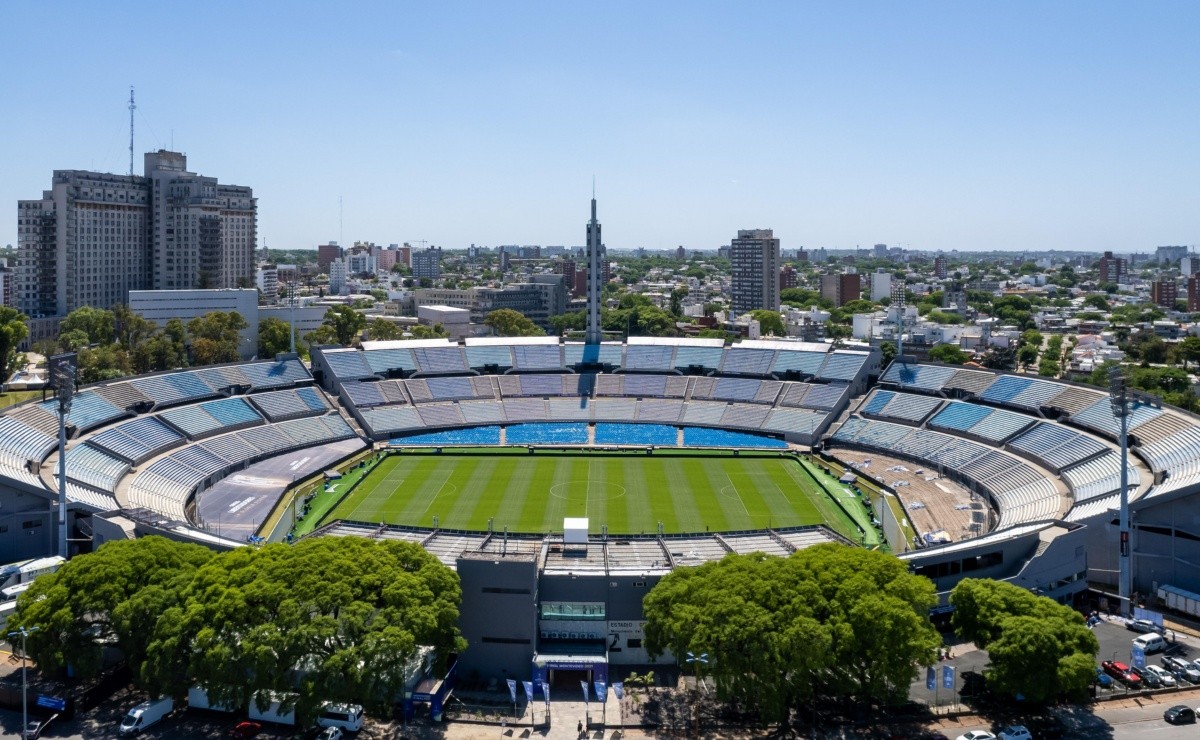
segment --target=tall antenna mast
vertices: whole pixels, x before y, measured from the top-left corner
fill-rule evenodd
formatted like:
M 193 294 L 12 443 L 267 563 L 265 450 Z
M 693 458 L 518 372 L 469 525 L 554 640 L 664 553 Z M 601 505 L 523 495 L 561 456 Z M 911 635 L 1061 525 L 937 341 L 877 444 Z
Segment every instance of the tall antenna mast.
M 134 171 L 134 113 L 136 109 L 134 94 L 134 87 L 131 85 L 129 103 L 130 123 L 130 135 L 129 154 L 130 158 L 129 171 L 129 175 L 133 177 Z
M 339 196 L 339 245 L 345 248 L 343 229 L 343 200 L 342 196 Z

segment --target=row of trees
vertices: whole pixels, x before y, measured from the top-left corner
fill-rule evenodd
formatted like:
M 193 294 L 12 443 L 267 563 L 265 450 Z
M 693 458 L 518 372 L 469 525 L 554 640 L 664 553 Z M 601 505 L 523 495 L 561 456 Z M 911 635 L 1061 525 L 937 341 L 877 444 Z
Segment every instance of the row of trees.
M 202 685 L 215 702 L 246 706 L 261 691 L 296 693 L 296 711 L 302 723 L 309 723 L 323 700 L 362 702 L 373 711 L 388 714 L 420 646 L 432 646 L 442 658 L 466 647 L 457 629 L 461 593 L 457 575 L 416 544 L 351 538 L 324 538 L 217 553 L 199 546 L 149 536 L 137 540 L 111 542 L 64 565 L 57 573 L 39 578 L 19 599 L 9 626 L 38 629 L 28 637 L 28 651 L 43 669 L 55 672 L 71 667 L 79 677 L 95 676 L 101 669 L 104 646 L 117 645 L 129 662 L 136 684 L 155 695 L 184 696 L 191 685 Z
M 708 663 L 695 663 L 696 670 L 714 680 L 719 698 L 757 713 L 762 722 L 789 725 L 795 712 L 816 702 L 862 702 L 886 705 L 904 701 L 920 667 L 933 664 L 941 639 L 927 616 L 936 599 L 932 581 L 909 572 L 904 562 L 888 554 L 831 544 L 804 549 L 784 559 L 758 554 L 732 556 L 694 568 L 677 568 L 661 580 L 644 599 L 646 647 L 655 657 L 668 650 L 683 663 L 688 655 L 708 655 Z M 1000 693 L 1036 702 L 1081 694 L 1093 680 L 1098 643 L 1078 612 L 1011 584 L 985 579 L 963 579 L 949 597 L 954 609 L 953 624 L 960 637 L 990 651 L 989 685 Z

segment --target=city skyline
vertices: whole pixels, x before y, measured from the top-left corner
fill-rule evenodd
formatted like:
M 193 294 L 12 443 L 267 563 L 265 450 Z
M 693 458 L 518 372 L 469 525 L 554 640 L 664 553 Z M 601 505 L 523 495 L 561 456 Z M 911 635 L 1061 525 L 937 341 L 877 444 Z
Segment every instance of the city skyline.
M 606 240 L 615 249 L 714 249 L 738 229 L 772 228 L 784 248 L 869 248 L 874 242 L 926 251 L 1051 250 L 1142 252 L 1164 244 L 1196 244 L 1199 144 L 1191 131 L 1200 54 L 1188 41 L 1200 10 L 1186 3 L 1130 7 L 1116 4 L 971 6 L 867 3 L 850 8 L 800 5 L 618 4 L 589 8 L 553 5 L 420 7 L 303 5 L 281 20 L 277 7 L 210 4 L 202 10 L 137 2 L 105 9 L 69 3 L 45 8 L 9 4 L 0 10 L 0 22 L 22 30 L 0 52 L 0 64 L 28 82 L 8 89 L 11 114 L 0 123 L 5 145 L 0 244 L 16 244 L 16 201 L 38 197 L 53 169 L 128 172 L 128 86 L 137 87 L 135 160 L 159 147 L 184 152 L 226 182 L 253 187 L 259 202 L 259 242 L 280 249 L 312 248 L 329 241 L 427 242 L 455 250 L 471 244 L 579 244 L 580 207 L 595 175 L 605 212 Z M 581 36 L 596 40 L 598 53 L 581 53 Z M 54 49 L 77 49 L 87 65 Z

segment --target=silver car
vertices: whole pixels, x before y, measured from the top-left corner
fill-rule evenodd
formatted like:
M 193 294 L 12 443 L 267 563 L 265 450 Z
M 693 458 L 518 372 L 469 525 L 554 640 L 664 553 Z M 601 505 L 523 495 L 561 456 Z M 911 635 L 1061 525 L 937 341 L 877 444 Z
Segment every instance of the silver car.
M 1193 684 L 1200 684 L 1200 668 L 1188 661 L 1172 656 L 1162 658 L 1162 666 L 1179 680 L 1187 681 Z
M 1163 687 L 1175 687 L 1177 684 L 1176 678 L 1169 671 L 1158 665 L 1147 665 L 1144 669 L 1146 673 L 1151 673 L 1159 677 Z

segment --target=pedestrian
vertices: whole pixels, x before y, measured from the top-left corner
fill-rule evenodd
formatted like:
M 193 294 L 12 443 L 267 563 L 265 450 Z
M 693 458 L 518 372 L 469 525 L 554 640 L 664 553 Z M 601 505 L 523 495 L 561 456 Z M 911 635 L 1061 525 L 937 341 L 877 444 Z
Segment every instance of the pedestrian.
M 581 719 L 577 724 L 577 733 L 580 738 L 584 737 L 583 736 L 583 723 Z

